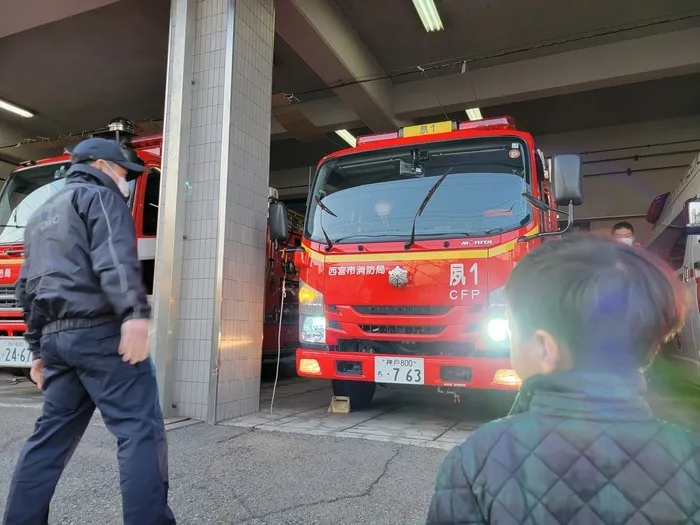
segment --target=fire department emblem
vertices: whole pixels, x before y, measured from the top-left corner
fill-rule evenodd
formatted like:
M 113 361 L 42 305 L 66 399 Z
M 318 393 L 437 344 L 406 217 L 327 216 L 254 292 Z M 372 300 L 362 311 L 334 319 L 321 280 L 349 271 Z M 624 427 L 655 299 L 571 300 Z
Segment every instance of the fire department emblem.
M 397 265 L 394 269 L 390 270 L 388 274 L 389 278 L 389 282 L 393 287 L 399 288 L 407 284 L 409 280 L 408 277 L 408 271 Z

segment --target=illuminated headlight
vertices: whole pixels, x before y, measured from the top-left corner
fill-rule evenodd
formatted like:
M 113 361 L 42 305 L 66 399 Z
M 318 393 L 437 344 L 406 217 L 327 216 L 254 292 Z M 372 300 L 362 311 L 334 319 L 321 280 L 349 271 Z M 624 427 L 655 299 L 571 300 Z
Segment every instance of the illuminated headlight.
M 486 325 L 486 331 L 488 336 L 491 341 L 500 345 L 504 345 L 509 344 L 510 338 L 510 331 L 506 315 L 506 309 L 504 287 L 493 290 L 489 294 L 489 313 L 490 317 Z
M 509 340 L 510 332 L 507 319 L 494 318 L 489 320 L 487 324 L 487 333 L 490 338 L 495 342 L 500 343 L 504 343 Z
M 305 283 L 300 281 L 298 297 L 299 301 L 299 319 L 300 341 L 303 343 L 325 344 L 326 338 L 326 322 L 324 314 L 324 301 L 323 294 Z
M 321 344 L 325 344 L 325 335 L 326 321 L 324 317 L 318 316 L 312 316 L 310 317 L 303 317 L 301 329 L 301 341 L 312 343 Z

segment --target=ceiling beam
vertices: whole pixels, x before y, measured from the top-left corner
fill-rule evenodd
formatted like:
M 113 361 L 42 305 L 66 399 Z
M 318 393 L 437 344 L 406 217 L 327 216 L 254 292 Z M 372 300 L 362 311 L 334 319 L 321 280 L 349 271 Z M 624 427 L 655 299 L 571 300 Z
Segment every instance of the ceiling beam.
M 683 30 L 582 49 L 476 70 L 463 74 L 455 74 L 398 84 L 393 89 L 394 98 L 393 107 L 396 117 L 406 120 L 441 114 L 445 112 L 460 111 L 472 106 L 485 107 L 529 100 L 699 72 L 700 68 L 700 27 Z M 341 100 L 332 98 L 290 106 L 302 111 L 314 125 L 329 129 L 342 122 L 352 121 L 353 110 Z M 279 128 L 274 126 L 273 135 Z
M 381 78 L 386 76 L 379 64 L 332 0 L 286 0 L 276 3 L 276 31 L 326 83 L 331 86 L 350 79 Z M 384 77 L 382 80 L 335 88 L 334 92 L 341 102 L 357 114 L 360 120 L 376 132 L 393 130 L 402 124 L 395 119 L 392 107 L 392 82 Z

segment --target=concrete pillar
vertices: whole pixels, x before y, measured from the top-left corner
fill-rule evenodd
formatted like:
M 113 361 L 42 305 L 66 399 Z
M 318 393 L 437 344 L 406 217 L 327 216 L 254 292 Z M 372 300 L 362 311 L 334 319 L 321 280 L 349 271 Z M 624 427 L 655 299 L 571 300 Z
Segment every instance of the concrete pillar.
M 153 351 L 166 416 L 188 416 L 212 423 L 258 410 L 259 399 L 264 287 L 265 246 L 271 115 L 272 64 L 274 36 L 274 0 L 172 0 L 172 21 L 165 117 L 164 162 L 157 255 Z

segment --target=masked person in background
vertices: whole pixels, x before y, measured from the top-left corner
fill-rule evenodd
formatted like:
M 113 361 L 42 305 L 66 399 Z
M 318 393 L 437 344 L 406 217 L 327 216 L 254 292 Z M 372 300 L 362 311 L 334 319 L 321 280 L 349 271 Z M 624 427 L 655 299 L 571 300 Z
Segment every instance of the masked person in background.
M 117 438 L 124 525 L 170 525 L 176 523 L 168 504 L 167 444 L 154 367 L 149 355 L 150 308 L 138 258 L 135 229 L 128 203 L 131 181 L 146 171 L 134 153 L 111 140 L 93 137 L 78 144 L 72 152 L 72 166 L 66 174 L 66 185 L 34 212 L 25 229 L 25 258 L 15 292 L 23 308 L 27 330 L 25 336 L 34 357 L 30 375 L 44 394 L 43 412 L 21 453 L 11 482 L 3 525 L 47 525 L 50 503 L 59 478 L 88 425 L 97 406 L 109 431 Z
M 633 226 L 627 222 L 619 222 L 612 227 L 611 232 L 612 236 L 618 241 L 628 245 L 635 245 L 635 234 Z

